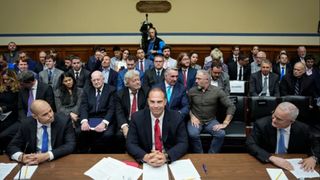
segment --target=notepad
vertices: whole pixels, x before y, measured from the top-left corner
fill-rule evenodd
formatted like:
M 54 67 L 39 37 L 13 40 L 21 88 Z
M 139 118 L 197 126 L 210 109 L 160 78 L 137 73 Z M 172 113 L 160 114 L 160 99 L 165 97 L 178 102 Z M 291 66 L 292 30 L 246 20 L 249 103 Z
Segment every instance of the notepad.
M 0 163 L 0 179 L 5 179 L 5 177 L 9 174 L 10 174 L 11 171 L 16 167 L 17 163 Z
M 173 175 L 175 180 L 187 180 L 185 179 L 199 180 L 201 179 L 199 174 L 195 167 L 190 159 L 183 159 L 185 160 L 180 160 L 176 161 L 169 165 L 169 167 L 171 171 L 172 175 Z
M 143 180 L 169 180 L 168 171 L 167 163 L 159 167 L 153 167 L 146 163 L 144 163 L 143 166 Z
M 271 179 L 272 180 L 288 180 L 288 179 L 283 170 L 279 168 L 266 168 L 267 171 Z
M 24 166 L 21 168 L 21 172 L 20 179 L 31 179 L 31 178 L 33 174 L 36 170 L 38 167 L 37 165 L 27 166 L 28 165 Z M 20 171 L 19 171 L 14 178 L 14 180 L 18 180 L 19 179 L 19 175 Z
M 295 177 L 299 179 L 300 178 L 313 178 L 320 177 L 319 173 L 315 171 L 311 172 L 307 172 L 300 168 L 301 165 L 298 163 L 303 159 L 299 158 L 296 158 L 298 159 L 287 159 L 288 162 L 290 162 L 294 169 L 293 171 L 290 171 Z

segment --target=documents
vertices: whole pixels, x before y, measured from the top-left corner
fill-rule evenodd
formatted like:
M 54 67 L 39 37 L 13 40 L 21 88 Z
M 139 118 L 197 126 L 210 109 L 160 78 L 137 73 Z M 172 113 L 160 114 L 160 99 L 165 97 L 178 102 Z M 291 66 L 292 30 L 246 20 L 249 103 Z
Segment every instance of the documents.
M 184 160 L 180 160 L 176 161 L 169 165 L 170 169 L 175 180 L 183 180 L 187 179 L 198 180 L 198 179 L 200 180 L 200 176 L 198 172 L 194 166 L 191 160 L 190 159 L 186 159 Z
M 5 179 L 6 176 L 14 169 L 17 164 L 18 163 L 0 163 L 0 180 Z
M 84 174 L 96 180 L 102 179 L 115 180 L 120 180 L 118 179 L 125 180 L 134 180 L 138 179 L 141 175 L 142 174 L 142 170 L 138 168 L 130 166 L 126 164 L 125 163 L 110 157 L 106 158 L 104 158 L 97 163 L 87 171 Z
M 0 121 L 4 121 L 11 113 L 13 111 L 10 111 L 6 113 L 0 113 Z
M 299 179 L 300 178 L 311 178 L 320 177 L 319 173 L 315 171 L 311 172 L 307 172 L 300 168 L 301 165 L 299 163 L 302 159 L 300 158 L 296 158 L 298 159 L 287 159 L 287 161 L 289 161 L 293 167 L 295 169 L 292 171 L 290 171 L 295 177 Z
M 230 92 L 233 93 L 245 93 L 245 81 L 241 81 L 233 80 L 228 82 L 230 82 Z
M 14 180 L 18 180 L 19 178 L 19 173 L 20 175 L 20 179 L 31 179 L 31 178 L 33 174 L 36 170 L 38 166 L 36 165 L 34 165 L 30 166 L 26 165 L 22 167 L 21 170 L 21 175 L 19 170 L 19 172 L 18 172 L 14 178 Z
M 267 171 L 271 179 L 272 180 L 288 180 L 288 179 L 283 170 L 279 168 L 266 168 Z
M 165 164 L 160 167 L 153 167 L 149 165 L 146 163 L 144 163 L 143 166 L 143 180 L 169 180 L 168 173 L 168 169 L 167 164 Z

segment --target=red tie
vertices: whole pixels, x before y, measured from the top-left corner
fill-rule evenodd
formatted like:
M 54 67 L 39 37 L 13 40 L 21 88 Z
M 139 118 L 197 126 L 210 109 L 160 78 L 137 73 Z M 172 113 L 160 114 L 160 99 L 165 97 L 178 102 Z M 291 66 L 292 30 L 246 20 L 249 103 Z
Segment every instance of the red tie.
M 187 81 L 186 70 L 183 70 L 183 79 L 184 87 L 187 88 Z
M 154 134 L 155 138 L 154 136 L 155 142 L 155 149 L 161 152 L 162 152 L 162 146 L 161 139 L 161 135 L 159 123 L 159 119 L 156 119 L 154 129 Z
M 140 61 L 140 69 L 143 73 L 144 72 L 143 61 Z
M 129 115 L 131 115 L 136 112 L 137 108 L 137 102 L 136 97 L 136 93 L 132 93 L 133 95 L 133 99 L 131 109 L 131 114 Z

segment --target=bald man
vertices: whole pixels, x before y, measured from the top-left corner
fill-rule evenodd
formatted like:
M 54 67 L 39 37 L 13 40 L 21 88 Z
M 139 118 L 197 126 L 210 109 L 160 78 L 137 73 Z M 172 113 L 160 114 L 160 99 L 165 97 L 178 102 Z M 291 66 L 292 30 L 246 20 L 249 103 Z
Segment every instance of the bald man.
M 36 100 L 32 103 L 31 108 L 32 116 L 27 119 L 26 121 L 22 121 L 21 127 L 14 138 L 10 143 L 7 148 L 7 152 L 10 157 L 14 160 L 27 164 L 39 164 L 46 161 L 50 161 L 66 155 L 72 153 L 76 145 L 75 134 L 69 117 L 61 113 L 57 113 L 55 114 L 50 106 L 46 101 L 42 100 Z

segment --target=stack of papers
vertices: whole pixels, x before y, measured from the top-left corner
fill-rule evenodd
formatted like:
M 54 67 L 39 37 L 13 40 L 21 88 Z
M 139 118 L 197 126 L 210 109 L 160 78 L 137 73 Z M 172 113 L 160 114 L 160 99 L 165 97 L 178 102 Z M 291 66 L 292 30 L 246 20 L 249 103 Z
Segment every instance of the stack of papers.
M 146 163 L 144 163 L 143 166 L 143 180 L 169 180 L 168 171 L 168 169 L 167 164 L 165 164 L 160 167 L 153 167 Z
M 120 180 L 118 179 L 125 180 L 134 180 L 139 178 L 142 173 L 142 170 L 138 168 L 130 166 L 126 164 L 125 163 L 110 157 L 106 158 L 104 158 L 97 163 L 91 168 L 87 171 L 84 174 L 96 180 L 102 179 L 115 180 Z
M 14 169 L 17 164 L 18 163 L 0 163 L 0 179 L 5 179 L 5 178 L 9 173 L 10 175 L 10 172 Z
M 23 166 L 19 172 L 18 172 L 14 178 L 14 180 L 23 179 L 31 179 L 31 178 L 33 174 L 36 170 L 38 167 L 39 166 L 35 165 L 30 166 L 26 165 L 24 166 Z M 21 170 L 21 174 L 20 172 Z
M 186 159 L 184 160 L 180 160 L 176 161 L 169 165 L 170 169 L 175 180 L 184 180 L 186 179 L 199 180 L 201 179 L 199 174 L 195 167 L 190 159 Z
M 282 169 L 278 168 L 266 168 L 267 171 L 271 179 L 272 180 L 288 180 L 287 176 L 285 174 Z
M 298 163 L 303 159 L 299 158 L 296 158 L 298 159 L 287 159 L 287 161 L 289 161 L 293 167 L 295 169 L 292 171 L 290 171 L 295 177 L 299 179 L 300 178 L 313 178 L 320 177 L 319 173 L 315 171 L 311 172 L 307 172 L 300 168 L 301 164 Z

